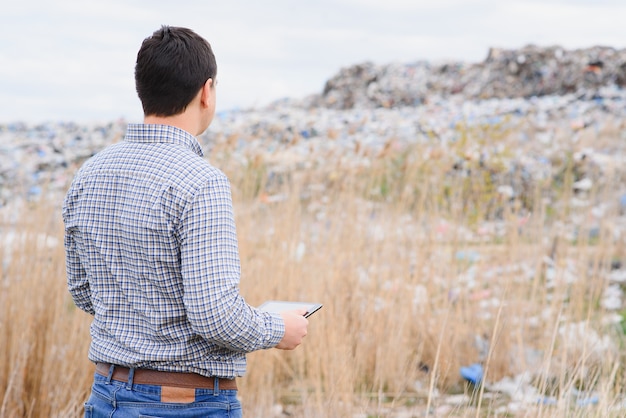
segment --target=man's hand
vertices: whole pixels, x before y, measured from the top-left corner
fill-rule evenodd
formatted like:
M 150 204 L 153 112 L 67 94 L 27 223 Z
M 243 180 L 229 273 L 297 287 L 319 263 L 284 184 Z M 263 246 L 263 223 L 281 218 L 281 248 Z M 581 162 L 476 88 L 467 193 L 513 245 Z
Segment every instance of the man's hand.
M 281 315 L 284 321 L 285 329 L 285 333 L 282 339 L 275 348 L 286 350 L 293 350 L 299 345 L 300 345 L 303 339 L 307 334 L 308 320 L 304 316 L 306 313 L 306 309 L 298 310 L 281 312 Z

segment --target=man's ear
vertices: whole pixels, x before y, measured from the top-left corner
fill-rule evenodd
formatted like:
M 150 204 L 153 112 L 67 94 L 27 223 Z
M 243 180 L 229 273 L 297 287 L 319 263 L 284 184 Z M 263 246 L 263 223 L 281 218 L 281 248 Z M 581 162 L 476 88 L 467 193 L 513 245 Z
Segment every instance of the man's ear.
M 211 104 L 210 95 L 214 94 L 213 83 L 213 79 L 209 77 L 205 83 L 202 88 L 201 97 L 201 103 L 204 107 L 208 107 Z

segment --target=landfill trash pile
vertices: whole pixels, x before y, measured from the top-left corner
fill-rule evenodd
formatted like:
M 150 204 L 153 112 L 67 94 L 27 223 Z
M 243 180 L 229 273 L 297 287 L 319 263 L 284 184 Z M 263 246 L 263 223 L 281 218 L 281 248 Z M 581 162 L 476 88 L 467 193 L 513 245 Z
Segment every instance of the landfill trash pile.
M 271 107 L 243 112 L 222 113 L 210 130 L 201 139 L 211 160 L 218 161 L 226 155 L 245 166 L 253 161 L 262 161 L 270 178 L 279 177 L 286 172 L 295 173 L 338 168 L 367 170 L 378 157 L 406 153 L 417 146 L 424 151 L 417 157 L 427 161 L 437 160 L 448 168 L 447 176 L 469 178 L 486 174 L 499 193 L 511 199 L 527 197 L 538 182 L 550 181 L 561 182 L 561 176 L 570 158 L 575 166 L 573 188 L 581 195 L 613 181 L 626 178 L 626 121 L 626 91 L 613 86 L 600 89 L 602 96 L 590 100 L 580 99 L 575 94 L 535 97 L 531 99 L 513 98 L 469 101 L 458 97 L 439 99 L 416 107 L 330 109 L 322 107 L 306 108 L 293 107 L 287 102 L 277 102 Z M 614 197 L 610 205 L 626 205 L 626 183 L 619 182 L 612 189 Z
M 424 61 L 378 65 L 368 62 L 341 69 L 339 73 L 327 81 L 322 94 L 309 98 L 305 105 L 315 107 L 322 106 L 336 109 L 414 106 L 430 102 L 434 98 L 459 95 L 466 99 L 477 100 L 574 94 L 587 98 L 594 97 L 600 87 L 609 86 L 624 87 L 626 83 L 626 49 L 618 50 L 608 47 L 597 47 L 575 50 L 567 50 L 557 46 L 544 48 L 530 45 L 520 49 L 510 50 L 492 48 L 484 61 L 479 63 L 449 62 L 435 64 Z
M 477 164 L 488 173 L 501 196 L 517 199 L 529 193 L 535 182 L 558 178 L 564 159 L 572 157 L 577 165 L 575 183 L 576 191 L 587 192 L 607 180 L 607 174 L 619 179 L 626 174 L 625 151 L 626 92 L 623 88 L 625 52 L 606 48 L 569 51 L 557 47 L 547 48 L 526 47 L 515 51 L 491 50 L 485 63 L 435 66 L 426 63 L 380 66 L 362 65 L 343 70 L 328 82 L 324 93 L 316 97 L 281 100 L 262 108 L 220 112 L 210 128 L 200 139 L 210 160 L 222 168 L 228 155 L 228 164 L 248 165 L 252 161 L 262 161 L 270 178 L 278 178 L 286 172 L 336 166 L 366 169 L 380 153 L 400 153 L 417 144 L 424 148 L 424 160 L 436 158 L 449 167 L 451 176 L 475 176 Z M 62 192 L 67 186 L 68 172 L 105 146 L 122 139 L 126 123 L 122 120 L 106 124 L 79 125 L 71 122 L 44 123 L 34 126 L 22 123 L 0 124 L 0 208 L 16 198 L 37 198 L 44 192 Z M 615 200 L 609 203 L 626 208 L 626 193 L 621 182 L 615 189 Z M 498 135 L 498 141 L 489 140 L 488 135 Z M 525 99 L 531 92 L 543 94 Z
M 44 123 L 33 125 L 18 122 L 0 125 L 0 208 L 16 200 L 38 198 L 45 194 L 55 198 L 66 189 L 72 174 L 82 162 L 106 146 L 121 140 L 125 127 L 125 122 L 118 121 L 106 124 L 80 125 L 72 122 Z

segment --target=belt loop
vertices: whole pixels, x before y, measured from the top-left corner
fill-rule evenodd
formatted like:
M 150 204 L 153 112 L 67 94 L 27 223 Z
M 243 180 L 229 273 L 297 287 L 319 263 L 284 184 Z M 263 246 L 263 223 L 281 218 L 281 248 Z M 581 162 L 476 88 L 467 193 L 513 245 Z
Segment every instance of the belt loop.
M 111 384 L 112 376 L 114 372 L 115 366 L 114 364 L 110 364 L 109 370 L 106 382 L 106 384 Z
M 126 387 L 127 390 L 132 390 L 135 368 L 130 368 L 129 370 L 128 379 Z
M 219 377 L 215 376 L 217 377 L 214 377 L 214 390 L 213 392 L 214 396 L 218 396 L 219 394 Z

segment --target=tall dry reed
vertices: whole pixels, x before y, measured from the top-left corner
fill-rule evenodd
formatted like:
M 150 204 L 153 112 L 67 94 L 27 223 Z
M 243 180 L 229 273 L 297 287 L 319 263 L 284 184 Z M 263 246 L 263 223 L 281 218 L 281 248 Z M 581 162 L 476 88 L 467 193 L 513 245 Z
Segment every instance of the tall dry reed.
M 65 263 L 58 212 L 47 206 L 38 208 L 28 207 L 21 208 L 18 222 L 9 225 L 3 221 L 0 257 L 3 261 L 0 277 L 2 285 L 0 296 L 0 347 L 0 417 L 60 417 L 79 416 L 89 387 L 90 377 L 85 371 L 91 369 L 87 358 L 89 317 L 75 308 L 64 286 Z
M 253 306 L 269 299 L 307 300 L 324 303 L 323 309 L 310 318 L 309 334 L 301 347 L 292 352 L 271 350 L 250 354 L 248 374 L 240 382 L 245 417 L 274 417 L 281 411 L 298 417 L 421 416 L 427 410 L 457 416 L 502 416 L 501 407 L 514 400 L 490 390 L 488 385 L 525 374 L 539 395 L 555 402 L 525 405 L 518 416 L 608 416 L 624 393 L 623 332 L 619 326 L 605 324 L 601 298 L 607 285 L 606 274 L 613 260 L 624 258 L 623 237 L 616 239 L 611 232 L 618 214 L 608 209 L 598 226 L 591 223 L 591 207 L 571 206 L 574 165 L 564 156 L 559 180 L 529 185 L 523 198 L 509 200 L 498 193 L 492 176 L 462 150 L 419 145 L 398 151 L 389 146 L 372 155 L 368 167 L 342 164 L 338 158 L 309 169 L 278 171 L 263 157 L 253 156 L 242 167 L 225 158 L 218 162 L 232 179 L 242 266 L 241 292 Z M 16 220 L 4 220 L 2 235 L 14 234 L 10 246 L 2 246 L 2 291 L 0 295 L 0 415 L 8 417 L 55 417 L 80 416 L 94 370 L 87 360 L 89 317 L 75 308 L 65 288 L 62 228 L 57 200 L 54 204 L 22 208 Z M 485 386 L 469 388 L 459 374 L 460 368 L 475 363 L 483 364 Z M 598 402 L 589 409 L 577 408 L 569 399 L 573 390 L 599 393 Z M 592 192 L 591 201 L 610 201 L 614 178 Z M 445 410 L 447 394 L 467 394 L 469 401 Z M 465 155 L 463 167 L 451 170 L 453 154 Z M 227 155 L 227 149 L 216 149 L 214 156 Z M 583 219 L 572 228 L 573 219 Z

